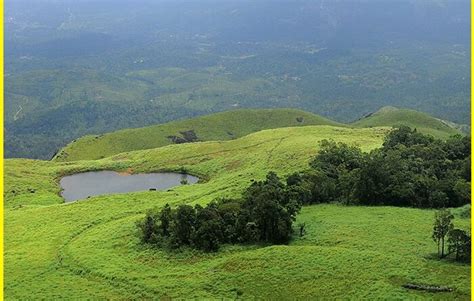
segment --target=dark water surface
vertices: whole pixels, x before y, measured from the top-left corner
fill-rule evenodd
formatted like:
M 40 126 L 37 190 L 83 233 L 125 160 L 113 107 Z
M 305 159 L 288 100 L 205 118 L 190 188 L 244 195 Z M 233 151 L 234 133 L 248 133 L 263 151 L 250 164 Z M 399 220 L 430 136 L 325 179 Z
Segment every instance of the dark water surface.
M 174 173 L 159 173 L 137 174 L 127 175 L 129 174 L 122 174 L 112 171 L 99 171 L 95 172 L 87 172 L 63 177 L 59 182 L 63 190 L 61 193 L 66 202 L 70 202 L 82 199 L 86 199 L 89 196 L 93 196 L 105 194 L 133 192 L 140 191 L 146 191 L 151 189 L 162 190 L 181 185 L 181 180 L 186 179 L 189 184 L 193 184 L 197 182 L 199 178 L 189 175 Z

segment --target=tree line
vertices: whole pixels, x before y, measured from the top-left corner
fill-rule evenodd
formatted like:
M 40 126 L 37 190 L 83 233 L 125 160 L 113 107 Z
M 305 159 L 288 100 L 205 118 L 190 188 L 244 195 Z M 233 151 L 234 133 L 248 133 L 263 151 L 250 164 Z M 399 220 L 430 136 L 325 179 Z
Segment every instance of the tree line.
M 423 208 L 433 208 L 456 207 L 470 203 L 470 138 L 459 135 L 453 136 L 445 141 L 439 140 L 406 127 L 401 127 L 388 134 L 381 148 L 365 153 L 358 147 L 326 140 L 322 142 L 318 154 L 310 163 L 310 169 L 288 176 L 288 184 L 296 187 L 300 191 L 302 204 L 313 204 L 331 202 L 338 202 L 346 204 L 405 206 Z

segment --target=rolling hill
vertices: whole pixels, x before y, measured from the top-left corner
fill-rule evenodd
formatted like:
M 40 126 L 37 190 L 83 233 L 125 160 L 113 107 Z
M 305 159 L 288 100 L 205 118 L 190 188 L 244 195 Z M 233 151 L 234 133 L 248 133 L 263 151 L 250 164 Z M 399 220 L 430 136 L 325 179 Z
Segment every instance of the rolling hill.
M 471 300 L 471 262 L 467 262 L 471 237 L 470 137 L 418 145 L 427 140 L 402 130 L 380 150 L 394 127 L 405 125 L 439 139 L 469 132 L 471 83 L 471 1 L 380 0 L 218 1 L 85 0 L 79 1 L 5 0 L 4 145 L 3 293 L 5 300 L 457 300 Z M 61 196 L 65 181 L 77 178 L 65 189 L 83 192 L 76 202 Z M 444 238 L 438 218 L 445 213 L 444 222 L 452 218 L 453 228 Z M 212 209 L 211 201 L 235 200 Z M 170 205 L 171 214 L 150 215 Z M 440 244 L 448 248 L 449 256 L 440 255 Z M 220 248 L 199 248 L 201 244 L 214 245 Z M 269 185 L 259 185 L 269 175 Z M 302 207 L 294 219 L 293 209 Z M 431 209 L 448 207 L 449 212 Z M 346 143 L 349 147 L 323 140 Z M 180 173 L 171 175 L 149 173 Z
M 215 298 L 274 299 L 310 299 L 322 296 L 329 298 L 350 297 L 360 299 L 451 299 L 468 300 L 470 296 L 470 266 L 431 258 L 437 247 L 431 238 L 433 211 L 405 208 L 323 205 L 304 206 L 296 222 L 306 222 L 308 232 L 303 238 L 296 237 L 287 245 L 247 245 L 225 246 L 217 253 L 203 253 L 189 250 L 173 253 L 143 246 L 138 240 L 135 223 L 148 209 L 166 204 L 205 204 L 218 197 L 237 197 L 252 180 L 262 179 L 270 169 L 282 177 L 306 167 L 311 157 L 315 154 L 322 139 L 330 139 L 360 146 L 365 152 L 380 146 L 389 128 L 350 128 L 325 125 L 268 129 L 229 141 L 212 141 L 169 145 L 157 148 L 122 153 L 99 160 L 63 162 L 16 159 L 6 159 L 5 192 L 5 299 L 27 299 L 32 296 L 42 299 L 100 299 Z M 63 175 L 93 170 L 108 170 L 140 172 L 183 170 L 203 178 L 199 184 L 181 186 L 165 191 L 150 191 L 99 196 L 65 205 L 59 194 L 59 178 Z M 437 293 L 407 290 L 401 286 L 408 282 L 452 286 L 453 292 Z M 470 220 L 456 216 L 455 225 L 467 229 Z
M 377 111 L 362 118 L 351 124 L 352 126 L 359 127 L 368 127 L 387 126 L 394 127 L 404 125 L 414 128 L 423 133 L 431 135 L 437 138 L 446 138 L 451 135 L 460 134 L 460 130 L 456 128 L 454 124 L 434 117 L 422 112 L 408 109 L 401 109 L 389 106 L 386 106 Z
M 224 141 L 238 138 L 248 134 L 262 130 L 293 126 L 316 125 L 323 125 L 344 126 L 344 125 L 314 114 L 294 109 L 241 109 L 208 115 L 200 117 L 140 128 L 122 130 L 102 135 L 91 135 L 80 138 L 67 145 L 55 156 L 54 161 L 68 161 L 97 159 L 128 151 L 154 148 L 176 143 L 200 141 Z
M 238 138 L 248 134 L 262 130 L 293 126 L 322 125 L 357 127 L 392 127 L 402 125 L 407 125 L 418 130 L 423 133 L 432 135 L 437 138 L 444 138 L 461 132 L 448 122 L 435 118 L 427 114 L 407 109 L 398 109 L 391 107 L 385 107 L 380 110 L 361 119 L 352 124 L 345 125 L 308 112 L 294 109 L 243 109 L 230 111 L 140 128 L 122 130 L 101 135 L 89 135 L 75 140 L 59 151 L 53 160 L 58 161 L 93 160 L 102 158 L 123 152 L 154 148 L 176 143 L 200 141 L 224 141 Z

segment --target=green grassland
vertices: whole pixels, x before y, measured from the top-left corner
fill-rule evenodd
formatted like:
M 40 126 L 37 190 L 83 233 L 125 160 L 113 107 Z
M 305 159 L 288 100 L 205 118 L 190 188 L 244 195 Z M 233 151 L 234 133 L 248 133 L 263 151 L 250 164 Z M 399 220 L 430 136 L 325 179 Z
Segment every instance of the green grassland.
M 321 125 L 366 127 L 407 125 L 420 131 L 438 138 L 446 138 L 451 135 L 461 133 L 458 129 L 443 121 L 423 113 L 411 110 L 385 107 L 377 112 L 350 125 L 344 125 L 314 114 L 294 109 L 242 109 L 213 114 L 200 117 L 140 128 L 122 130 L 102 135 L 89 135 L 75 140 L 59 151 L 53 160 L 58 161 L 93 160 L 103 158 L 116 154 L 129 151 L 155 148 L 174 143 L 169 138 L 169 136 L 183 136 L 180 132 L 193 130 L 200 141 L 227 140 L 234 139 L 261 130 L 292 126 Z
M 183 136 L 179 132 L 193 130 L 200 141 L 227 140 L 238 138 L 257 131 L 282 127 L 308 125 L 330 125 L 345 126 L 314 114 L 294 109 L 261 109 L 257 110 L 247 109 L 241 109 L 173 122 L 147 127 L 123 130 L 98 136 L 94 135 L 85 136 L 69 144 L 56 155 L 55 160 L 60 161 L 90 160 L 99 159 L 123 152 L 160 147 L 173 143 L 167 136 Z
M 195 298 L 294 299 L 310 299 L 316 297 L 370 299 L 470 299 L 470 266 L 449 261 L 439 261 L 433 258 L 437 247 L 430 237 L 434 212 L 430 210 L 384 207 L 351 207 L 332 204 L 303 207 L 297 222 L 306 222 L 308 234 L 301 238 L 296 237 L 289 245 L 275 246 L 225 246 L 218 252 L 209 254 L 188 250 L 173 253 L 144 246 L 138 241 L 135 223 L 148 209 L 169 203 L 173 206 L 180 204 L 204 204 L 218 197 L 237 197 L 252 179 L 262 179 L 268 171 L 275 170 L 281 177 L 305 168 L 309 160 L 317 152 L 319 140 L 330 139 L 356 145 L 367 151 L 380 146 L 389 127 L 353 128 L 322 125 L 262 130 L 234 140 L 197 142 L 122 153 L 99 160 L 65 162 L 13 159 L 5 161 L 5 299 L 56 299 L 60 298 L 79 299 Z M 151 191 L 100 196 L 69 204 L 62 204 L 58 182 L 61 176 L 82 171 L 107 169 L 134 172 L 182 170 L 201 177 L 199 184 L 181 186 L 165 191 Z M 453 286 L 454 292 L 437 294 L 403 289 L 401 285 L 408 282 Z M 469 220 L 456 216 L 456 227 L 468 228 Z
M 453 124 L 446 121 L 435 118 L 425 113 L 407 109 L 401 109 L 393 107 L 383 107 L 382 109 L 351 124 L 354 126 L 359 127 L 395 126 L 405 125 L 414 128 L 423 133 L 431 135 L 437 138 L 446 138 L 452 135 L 458 134 L 461 132 L 453 126 Z

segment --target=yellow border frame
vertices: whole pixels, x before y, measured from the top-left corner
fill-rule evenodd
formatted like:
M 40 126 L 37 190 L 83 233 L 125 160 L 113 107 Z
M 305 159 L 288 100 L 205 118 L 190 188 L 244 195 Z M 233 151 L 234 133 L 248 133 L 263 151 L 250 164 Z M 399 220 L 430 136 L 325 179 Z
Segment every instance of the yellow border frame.
M 0 259 L 0 267 L 1 271 L 0 276 L 0 299 L 3 300 L 4 298 L 4 208 L 4 198 L 3 200 L 4 192 L 4 124 L 4 57 L 4 1 L 0 0 L 0 68 L 0 92 L 1 90 L 0 99 L 1 108 L 0 111 L 0 124 L 2 129 L 0 132 L 0 165 L 1 169 L 0 188 L 0 194 L 1 202 L 0 211 L 1 215 L 0 222 L 0 250 L 1 254 Z

